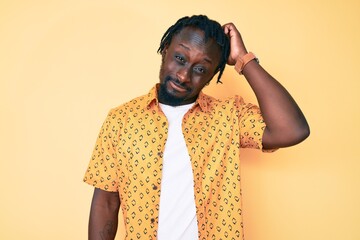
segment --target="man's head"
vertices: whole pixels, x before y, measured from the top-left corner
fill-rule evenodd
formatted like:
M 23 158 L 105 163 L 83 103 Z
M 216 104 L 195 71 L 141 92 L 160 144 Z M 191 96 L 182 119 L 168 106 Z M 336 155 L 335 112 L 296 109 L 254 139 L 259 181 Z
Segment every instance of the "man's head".
M 158 52 L 162 54 L 162 63 L 160 71 L 160 78 L 159 101 L 171 105 L 181 105 L 194 102 L 197 96 L 203 87 L 208 84 L 215 74 L 219 71 L 218 81 L 219 83 L 229 55 L 230 47 L 229 40 L 219 23 L 209 19 L 205 16 L 199 16 L 185 17 L 180 19 L 172 26 L 167 30 L 162 38 Z

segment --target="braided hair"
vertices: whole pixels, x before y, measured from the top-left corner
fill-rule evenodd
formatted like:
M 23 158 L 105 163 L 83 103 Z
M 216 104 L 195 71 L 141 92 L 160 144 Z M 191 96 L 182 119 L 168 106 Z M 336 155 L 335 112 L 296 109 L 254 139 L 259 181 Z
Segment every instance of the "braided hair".
M 219 64 L 216 70 L 219 70 L 219 74 L 218 76 L 217 83 L 221 83 L 220 79 L 222 75 L 226 65 L 229 56 L 230 50 L 230 42 L 228 38 L 225 34 L 220 24 L 204 15 L 194 15 L 188 18 L 188 16 L 181 18 L 173 25 L 166 31 L 161 39 L 160 46 L 157 51 L 161 55 L 166 46 L 170 45 L 173 37 L 177 34 L 185 27 L 194 27 L 203 31 L 205 36 L 205 42 L 207 42 L 209 38 L 213 38 L 220 47 L 221 51 L 221 55 Z

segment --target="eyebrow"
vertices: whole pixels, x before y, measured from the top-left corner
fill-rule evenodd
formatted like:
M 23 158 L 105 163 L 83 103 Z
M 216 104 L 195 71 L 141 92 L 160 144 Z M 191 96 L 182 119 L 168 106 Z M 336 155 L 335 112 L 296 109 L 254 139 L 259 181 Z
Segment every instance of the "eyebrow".
M 188 51 L 192 50 L 191 49 L 183 44 L 181 43 L 178 45 L 180 46 L 187 50 Z M 211 59 L 207 58 L 204 58 L 204 62 L 205 61 L 211 64 L 212 63 Z

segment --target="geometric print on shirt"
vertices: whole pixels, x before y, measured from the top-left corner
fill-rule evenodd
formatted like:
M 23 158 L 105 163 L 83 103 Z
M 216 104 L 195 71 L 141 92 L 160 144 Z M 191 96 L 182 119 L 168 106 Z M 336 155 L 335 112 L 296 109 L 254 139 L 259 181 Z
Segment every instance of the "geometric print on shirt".
M 262 149 L 262 136 L 265 128 L 265 124 L 258 107 L 254 105 L 245 103 L 242 98 L 237 96 L 223 100 L 213 98 L 201 92 L 193 107 L 185 115 L 182 122 L 182 130 L 192 165 L 194 184 L 194 195 L 198 225 L 199 240 L 218 239 L 244 239 L 241 202 L 240 153 L 240 148 L 251 148 Z M 160 108 L 157 96 L 157 84 L 145 95 L 134 99 L 111 110 L 107 116 L 99 133 L 91 159 L 84 177 L 85 182 L 97 188 L 108 191 L 119 192 L 125 227 L 125 239 L 156 239 L 158 223 L 163 154 L 168 132 L 168 122 Z

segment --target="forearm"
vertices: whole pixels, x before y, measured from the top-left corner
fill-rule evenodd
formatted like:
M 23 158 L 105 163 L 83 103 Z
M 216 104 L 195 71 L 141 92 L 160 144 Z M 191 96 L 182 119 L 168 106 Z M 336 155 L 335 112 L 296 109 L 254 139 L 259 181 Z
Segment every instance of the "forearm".
M 232 23 L 228 23 L 223 26 L 225 34 L 229 35 L 230 41 L 230 53 L 227 64 L 237 66 L 238 70 L 242 71 L 247 81 L 248 81 L 256 96 L 266 124 L 266 128 L 262 139 L 264 148 L 277 148 L 290 146 L 298 143 L 305 139 L 310 133 L 309 127 L 303 114 L 293 98 L 283 86 L 269 74 L 254 60 L 252 60 L 245 65 L 244 57 L 247 53 L 247 52 L 240 33 Z M 237 65 L 237 61 L 239 61 L 239 65 Z
M 305 118 L 301 110 L 295 101 L 286 89 L 275 79 L 269 74 L 255 61 L 252 61 L 247 64 L 243 70 L 244 75 L 254 92 L 256 96 L 267 127 L 266 128 L 263 140 L 267 148 L 274 148 L 290 146 L 298 143 L 305 139 L 309 134 L 309 127 Z
M 118 193 L 114 193 L 106 192 L 99 189 L 95 189 L 94 195 L 91 207 L 90 215 L 88 232 L 89 240 L 111 240 L 115 239 L 118 223 L 118 216 L 120 205 L 120 199 L 117 197 Z

